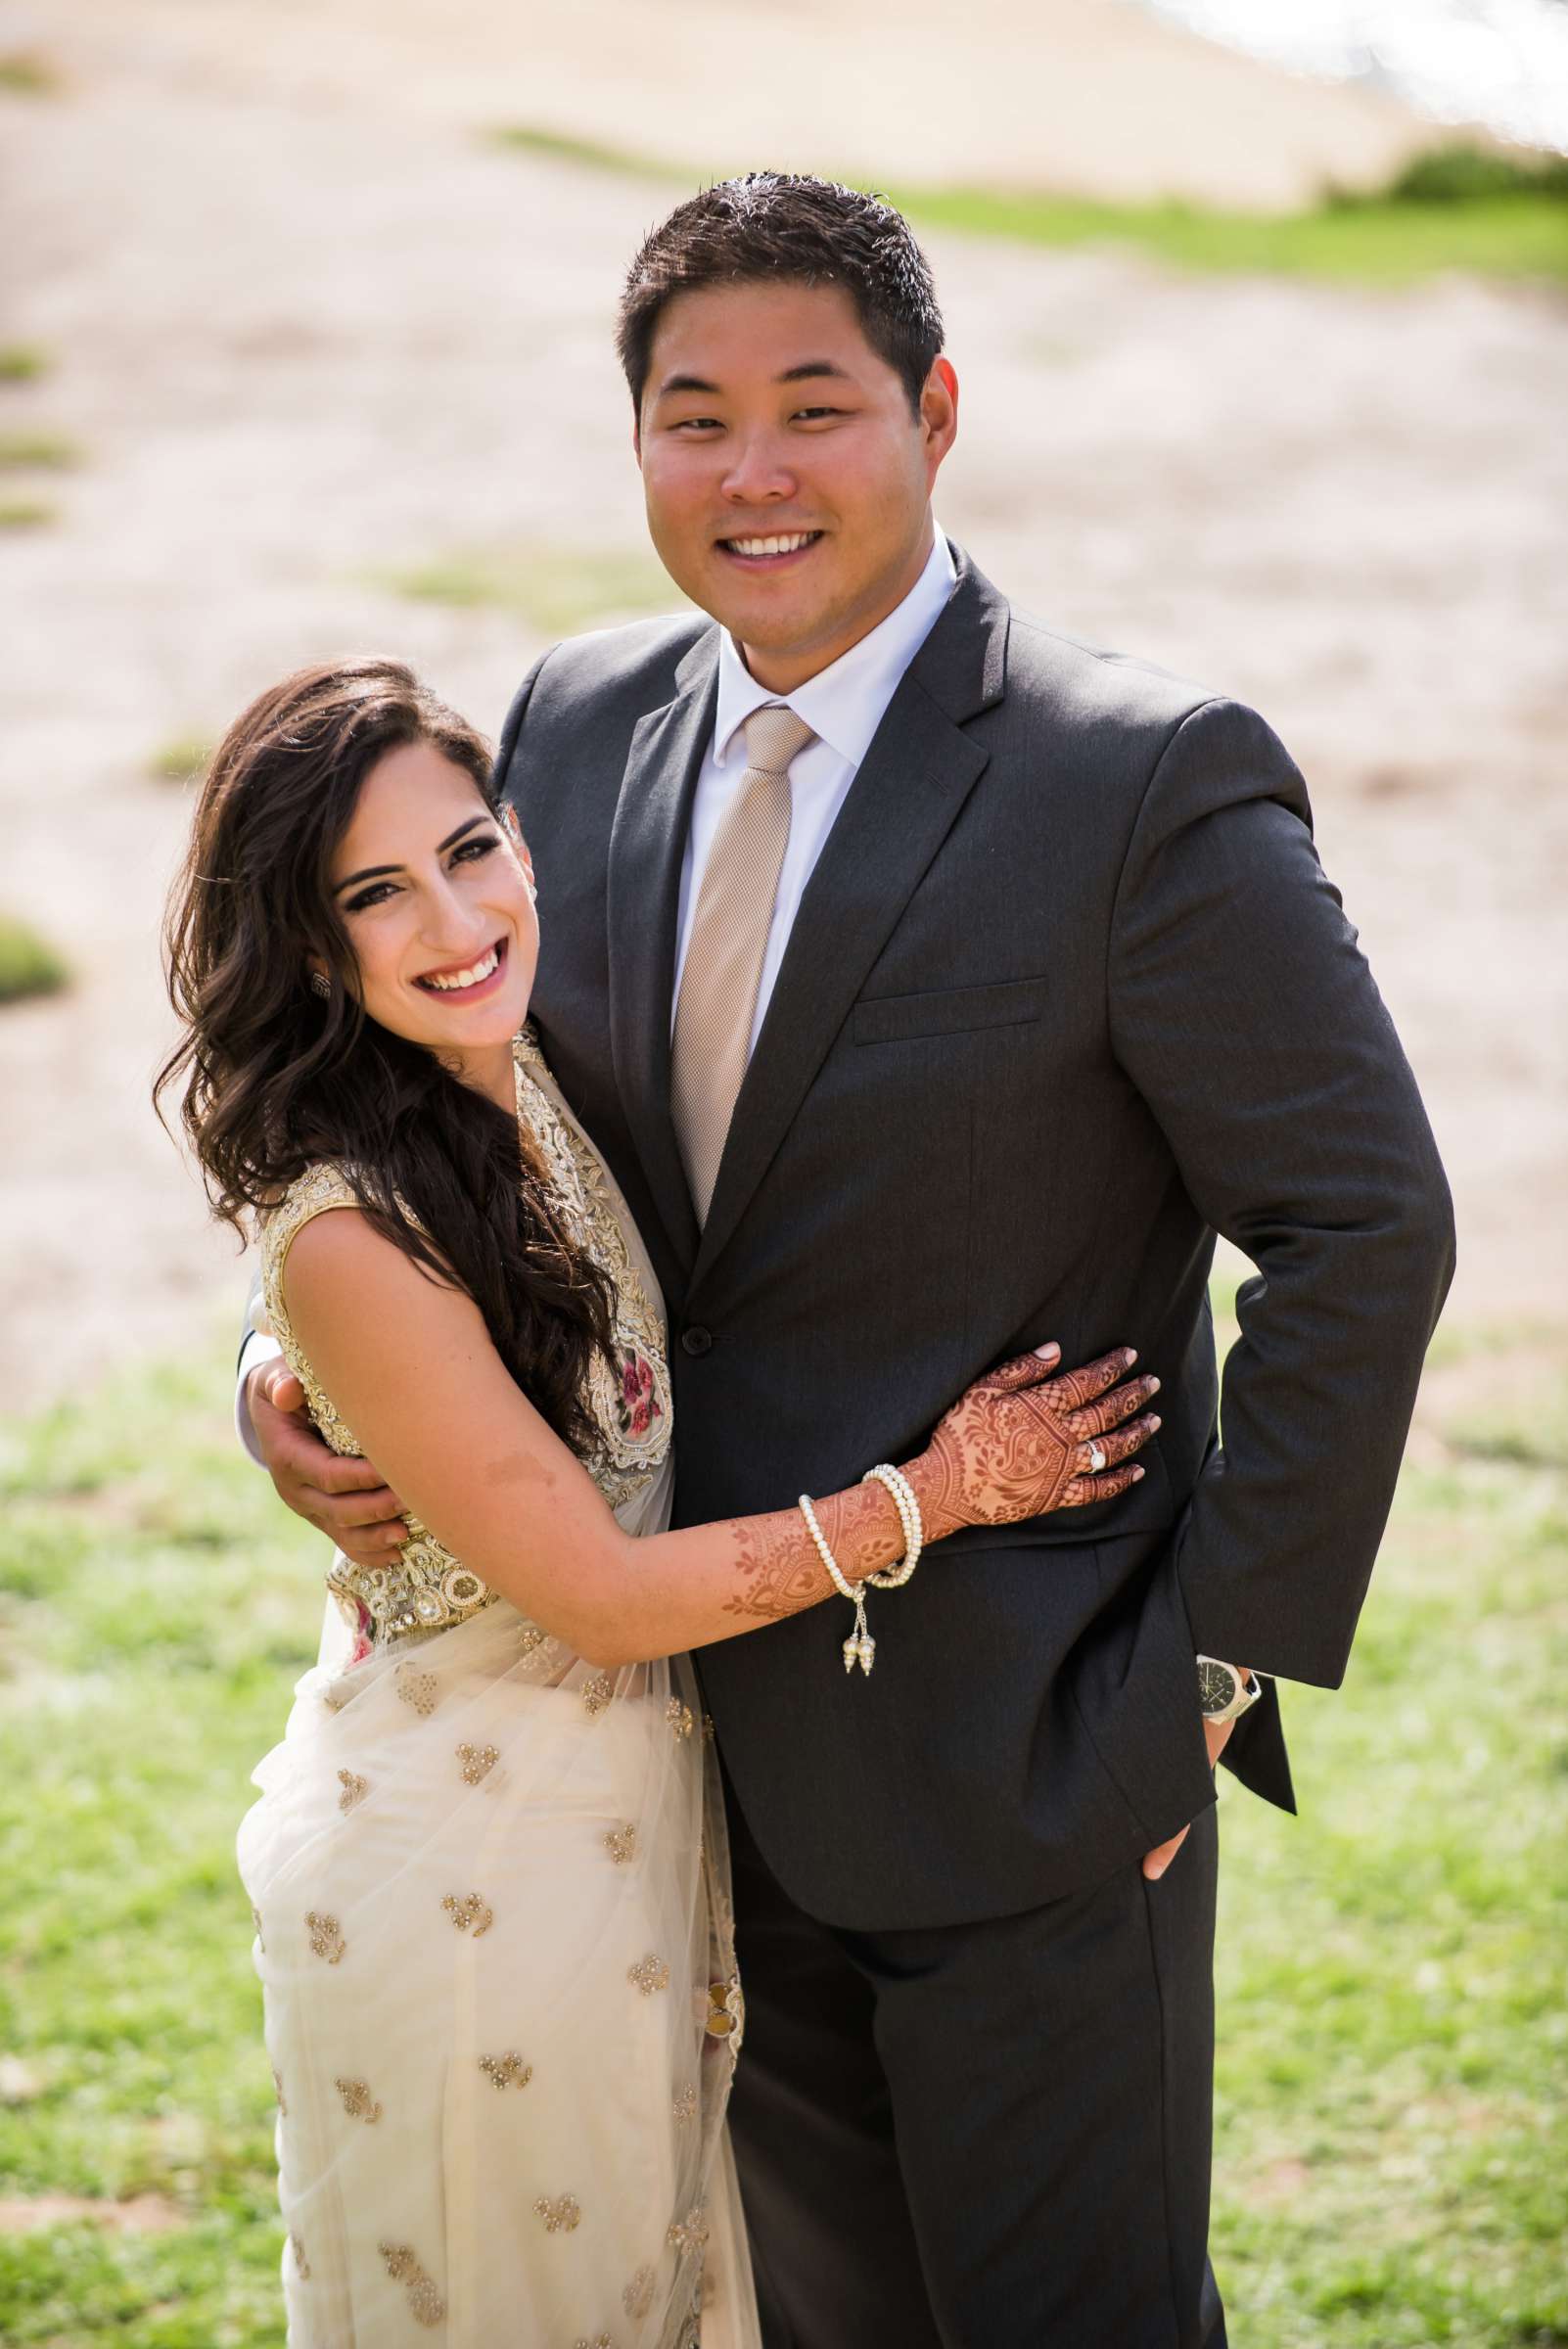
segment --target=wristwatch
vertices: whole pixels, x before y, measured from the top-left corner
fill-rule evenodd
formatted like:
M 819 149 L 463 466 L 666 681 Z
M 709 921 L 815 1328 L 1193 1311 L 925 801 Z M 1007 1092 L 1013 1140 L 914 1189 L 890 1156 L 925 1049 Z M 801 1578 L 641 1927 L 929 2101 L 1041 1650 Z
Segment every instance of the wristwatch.
M 1221 1725 L 1236 1719 L 1258 1701 L 1264 1691 L 1256 1674 L 1245 1675 L 1230 1664 L 1200 1654 L 1197 1658 L 1200 1709 L 1205 1722 Z

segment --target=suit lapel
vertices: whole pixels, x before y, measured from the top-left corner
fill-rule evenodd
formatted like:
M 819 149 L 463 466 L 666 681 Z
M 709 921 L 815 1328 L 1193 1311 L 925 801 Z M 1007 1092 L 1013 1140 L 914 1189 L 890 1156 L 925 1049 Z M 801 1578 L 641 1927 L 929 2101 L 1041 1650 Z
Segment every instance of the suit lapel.
M 989 754 L 963 730 L 963 722 L 1000 699 L 1004 688 L 1008 606 L 960 554 L 957 580 L 947 605 L 893 697 L 804 894 L 766 1015 L 736 1106 L 691 1281 L 693 1294 L 733 1234 L 876 959 L 988 762 Z
M 669 1115 L 669 1034 L 680 880 L 692 800 L 714 722 L 718 637 L 715 627 L 701 636 L 676 670 L 677 695 L 670 703 L 640 717 L 632 737 L 610 842 L 607 890 L 611 1047 L 618 1092 L 644 1174 L 682 1270 L 689 1270 L 697 1250 L 698 1225 Z

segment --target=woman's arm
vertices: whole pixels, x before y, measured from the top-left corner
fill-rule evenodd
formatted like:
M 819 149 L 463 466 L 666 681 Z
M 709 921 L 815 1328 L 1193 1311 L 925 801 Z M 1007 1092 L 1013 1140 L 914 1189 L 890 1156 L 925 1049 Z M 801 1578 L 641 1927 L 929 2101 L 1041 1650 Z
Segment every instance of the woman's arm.
M 832 1594 L 833 1587 L 797 1509 L 635 1539 L 623 1534 L 586 1471 L 522 1394 L 494 1349 L 478 1309 L 463 1291 L 439 1286 L 353 1210 L 342 1209 L 305 1224 L 291 1247 L 283 1279 L 290 1321 L 324 1389 L 370 1457 L 444 1546 L 531 1619 L 594 1663 L 624 1664 L 708 1644 L 793 1614 Z M 971 1389 L 942 1422 L 930 1450 L 907 1467 L 932 1541 L 965 1523 L 1008 1521 L 1077 1500 L 1108 1498 L 1142 1471 L 1117 1465 L 1154 1431 L 1147 1419 L 1122 1425 L 1153 1388 L 1143 1379 L 1107 1394 L 1130 1357 L 1051 1381 L 1051 1359 L 1027 1357 Z M 875 1483 L 819 1501 L 818 1518 L 843 1574 L 854 1582 L 902 1555 L 903 1533 L 892 1496 Z M 1100 1436 L 1110 1465 L 1106 1474 L 1084 1474 L 1084 1440 Z

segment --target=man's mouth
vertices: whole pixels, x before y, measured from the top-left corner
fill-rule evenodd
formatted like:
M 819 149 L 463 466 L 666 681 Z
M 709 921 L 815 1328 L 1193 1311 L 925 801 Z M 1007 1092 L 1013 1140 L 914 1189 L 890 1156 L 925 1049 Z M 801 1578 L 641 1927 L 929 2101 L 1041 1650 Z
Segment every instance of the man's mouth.
M 506 960 L 507 941 L 503 936 L 473 963 L 421 975 L 413 983 L 425 990 L 450 998 L 476 999 L 491 990 L 499 981 Z
M 719 551 L 736 561 L 756 569 L 772 568 L 798 557 L 817 542 L 824 534 L 820 530 L 787 533 L 756 534 L 722 538 L 717 541 Z

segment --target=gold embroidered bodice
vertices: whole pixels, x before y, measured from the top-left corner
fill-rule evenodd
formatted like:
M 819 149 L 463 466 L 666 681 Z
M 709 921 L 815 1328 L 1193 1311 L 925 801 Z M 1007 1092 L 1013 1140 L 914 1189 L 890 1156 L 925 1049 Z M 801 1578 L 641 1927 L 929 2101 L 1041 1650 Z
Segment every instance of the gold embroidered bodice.
M 537 1148 L 568 1221 L 607 1276 L 613 1295 L 614 1366 L 595 1353 L 584 1398 L 596 1438 L 582 1463 L 613 1509 L 625 1509 L 656 1477 L 669 1451 L 671 1403 L 663 1314 L 638 1242 L 627 1235 L 629 1219 L 596 1152 L 559 1098 L 532 1031 L 525 1026 L 513 1046 L 519 1122 Z M 366 1569 L 339 1553 L 326 1579 L 354 1634 L 356 1655 L 391 1642 L 428 1635 L 489 1605 L 499 1595 L 452 1555 L 409 1511 L 409 1536 L 392 1564 Z M 351 1185 L 339 1166 L 323 1162 L 306 1170 L 261 1222 L 261 1289 L 267 1321 L 302 1389 L 314 1423 L 330 1447 L 341 1455 L 360 1456 L 362 1448 L 324 1391 L 289 1323 L 282 1277 L 292 1240 L 322 1212 L 359 1205 Z

